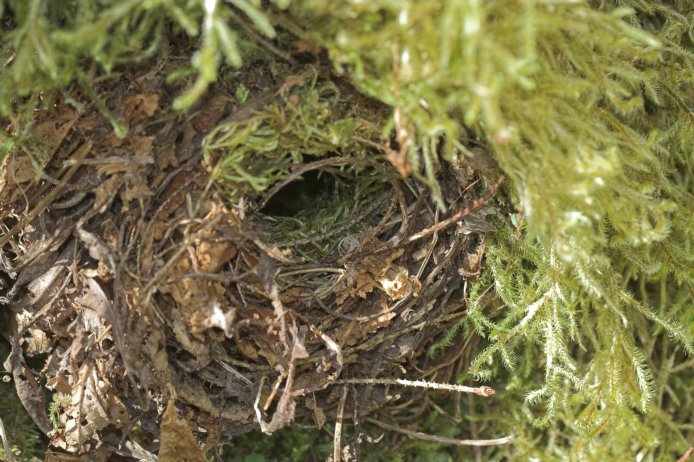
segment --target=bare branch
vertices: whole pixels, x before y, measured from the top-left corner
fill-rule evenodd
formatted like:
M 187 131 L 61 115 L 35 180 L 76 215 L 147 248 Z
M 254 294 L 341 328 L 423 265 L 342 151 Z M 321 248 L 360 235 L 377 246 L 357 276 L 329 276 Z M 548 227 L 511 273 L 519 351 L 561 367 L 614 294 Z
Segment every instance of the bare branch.
M 367 417 L 365 420 L 381 427 L 382 428 L 411 436 L 423 440 L 459 446 L 494 446 L 509 443 L 514 438 L 510 435 L 505 437 L 496 439 L 478 440 L 473 440 L 457 439 L 432 435 L 416 431 L 409 430 L 382 422 L 372 418 Z

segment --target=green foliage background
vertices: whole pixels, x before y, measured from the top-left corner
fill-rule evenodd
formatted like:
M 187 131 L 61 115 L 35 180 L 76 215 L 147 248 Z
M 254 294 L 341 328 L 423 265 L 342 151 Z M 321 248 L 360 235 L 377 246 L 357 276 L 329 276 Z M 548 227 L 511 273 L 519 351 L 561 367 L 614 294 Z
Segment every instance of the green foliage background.
M 503 309 L 487 313 L 483 304 L 473 304 L 469 316 L 431 348 L 433 355 L 456 335 L 480 334 L 486 340 L 471 368 L 460 380 L 483 379 L 498 390 L 496 398 L 475 404 L 474 420 L 483 433 L 493 436 L 509 432 L 517 436 L 513 444 L 488 450 L 487 457 L 535 457 L 542 460 L 612 460 L 639 456 L 644 460 L 671 460 L 694 444 L 692 358 L 694 326 L 694 215 L 691 211 L 694 195 L 694 5 L 688 0 L 629 0 L 581 1 L 551 0 L 394 0 L 352 1 L 306 0 L 265 2 L 246 0 L 116 0 L 53 2 L 45 0 L 12 0 L 4 3 L 0 80 L 0 113 L 14 123 L 17 133 L 1 133 L 4 154 L 19 148 L 34 157 L 30 111 L 73 82 L 86 89 L 96 76 L 116 70 L 118 65 L 155 55 L 173 37 L 189 37 L 197 48 L 190 63 L 169 78 L 192 78 L 189 90 L 173 103 L 176 109 L 187 109 L 218 79 L 220 66 L 239 67 L 254 49 L 283 31 L 326 48 L 336 70 L 348 76 L 360 91 L 391 106 L 399 117 L 384 117 L 379 129 L 384 139 L 406 140 L 406 152 L 418 178 L 436 191 L 435 173 L 443 162 L 458 163 L 471 154 L 466 146 L 475 143 L 487 147 L 507 179 L 504 200 L 519 212 L 501 220 L 486 259 L 487 271 L 474 290 L 481 294 L 491 287 L 504 303 Z M 253 24 L 254 34 L 239 34 L 240 22 Z

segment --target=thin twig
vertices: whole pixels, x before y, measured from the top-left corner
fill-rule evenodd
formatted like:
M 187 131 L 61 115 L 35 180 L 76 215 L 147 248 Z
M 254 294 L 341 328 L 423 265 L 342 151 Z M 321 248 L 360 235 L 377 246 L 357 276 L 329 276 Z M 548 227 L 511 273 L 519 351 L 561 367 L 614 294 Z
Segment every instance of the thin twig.
M 478 209 L 488 200 L 494 195 L 496 191 L 503 181 L 505 177 L 501 176 L 489 189 L 489 191 L 469 205 L 449 218 L 438 223 L 431 227 L 412 235 L 403 241 L 405 243 L 409 243 L 428 236 L 448 227 L 460 221 L 465 217 Z
M 232 12 L 230 16 L 233 22 L 240 27 L 250 36 L 254 42 L 259 43 L 271 52 L 280 58 L 293 65 L 297 65 L 297 62 L 290 54 L 285 52 L 277 47 L 273 45 L 271 41 L 267 40 L 257 33 L 254 28 L 249 26 L 247 21 L 239 17 Z
M 677 461 L 678 462 L 686 462 L 694 453 L 694 447 L 690 447 Z
M 318 267 L 316 268 L 306 268 L 300 269 L 279 273 L 277 277 L 285 277 L 302 274 L 326 272 L 329 273 L 344 274 L 345 270 L 340 268 L 324 267 Z
M 428 434 L 416 431 L 409 430 L 382 422 L 372 418 L 366 417 L 365 420 L 376 425 L 388 430 L 394 431 L 423 440 L 459 446 L 491 446 L 509 443 L 514 438 L 510 435 L 502 438 L 494 439 L 468 440 L 451 438 L 433 435 Z
M 359 402 L 356 391 L 356 387 L 352 386 L 353 412 L 353 420 L 354 430 L 356 437 L 357 442 L 354 447 L 355 453 L 355 462 L 360 462 L 361 458 L 361 448 L 359 443 L 361 439 L 362 432 L 360 423 Z
M 322 310 L 334 317 L 340 319 L 358 322 L 366 322 L 386 315 L 391 313 L 402 306 L 402 305 L 408 298 L 401 299 L 392 306 L 388 307 L 384 310 L 371 315 L 357 316 L 346 315 L 338 312 L 328 307 L 318 296 L 315 291 L 311 292 L 318 305 Z
M 8 462 L 14 462 L 14 460 L 10 447 L 6 434 L 5 428 L 2 420 L 0 417 L 0 438 L 2 442 Z
M 348 388 L 346 385 L 342 387 L 342 392 L 338 407 L 337 420 L 335 425 L 335 429 L 333 445 L 333 462 L 341 462 L 341 443 L 342 425 L 342 421 L 344 414 L 345 403 L 346 401 Z
M 70 158 L 76 163 L 70 167 L 61 179 L 59 184 L 43 197 L 34 208 L 9 231 L 4 236 L 0 238 L 0 247 L 4 246 L 11 238 L 28 224 L 32 222 L 39 214 L 45 210 L 69 182 L 71 178 L 81 166 L 81 163 L 92 148 L 92 142 L 90 141 L 80 146 Z
M 450 384 L 422 381 L 414 381 L 403 379 L 344 379 L 333 382 L 335 383 L 350 384 L 377 385 L 398 385 L 431 389 L 452 391 L 462 393 L 471 393 L 483 397 L 488 397 L 495 394 L 495 390 L 488 386 L 472 387 L 462 385 Z

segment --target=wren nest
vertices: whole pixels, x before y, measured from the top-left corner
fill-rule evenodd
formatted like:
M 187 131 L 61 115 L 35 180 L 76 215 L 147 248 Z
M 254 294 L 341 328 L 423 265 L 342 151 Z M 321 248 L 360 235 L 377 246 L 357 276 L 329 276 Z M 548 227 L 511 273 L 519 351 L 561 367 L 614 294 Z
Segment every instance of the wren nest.
M 171 424 L 185 422 L 203 451 L 232 436 L 258 429 L 269 433 L 293 423 L 317 427 L 336 419 L 355 421 L 378 409 L 411 407 L 427 390 L 395 384 L 396 379 L 450 383 L 460 371 L 460 355 L 470 356 L 468 343 L 432 360 L 426 348 L 466 315 L 469 285 L 480 274 L 486 233 L 493 231 L 487 216 L 496 213 L 485 201 L 493 191 L 469 166 L 446 163 L 438 172 L 438 198 L 412 177 L 401 176 L 403 169 L 419 170 L 404 164 L 396 143 L 382 146 L 379 121 L 387 120 L 392 110 L 358 94 L 346 81 L 314 68 L 292 69 L 268 85 L 263 66 L 233 75 L 188 114 L 176 114 L 168 108 L 183 88 L 164 82 L 168 62 L 163 58 L 146 66 L 128 68 L 96 84 L 92 96 L 73 87 L 72 98 L 58 98 L 52 106 L 35 114 L 36 149 L 6 157 L 0 175 L 0 296 L 5 336 L 13 343 L 7 363 L 23 404 L 54 446 L 73 452 L 105 448 L 138 459 L 171 445 Z M 246 95 L 231 97 L 233 88 L 251 88 Z M 494 390 L 479 388 L 478 394 L 490 395 Z

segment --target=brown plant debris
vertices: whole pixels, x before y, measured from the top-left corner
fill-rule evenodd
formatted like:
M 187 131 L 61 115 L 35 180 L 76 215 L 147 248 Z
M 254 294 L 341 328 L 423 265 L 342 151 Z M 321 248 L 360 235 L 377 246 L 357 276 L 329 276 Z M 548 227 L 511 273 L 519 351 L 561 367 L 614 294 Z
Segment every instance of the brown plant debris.
M 351 92 L 347 85 L 315 71 L 297 70 L 279 86 L 259 89 L 240 106 L 221 87 L 191 114 L 176 115 L 167 108 L 183 88 L 166 85 L 158 68 L 167 64 L 130 68 L 100 83 L 95 90 L 129 131 L 120 140 L 93 101 L 73 89 L 75 105 L 59 99 L 49 108 L 36 112 L 35 124 L 51 149 L 40 175 L 20 153 L 7 157 L 0 170 L 0 302 L 11 320 L 5 333 L 14 347 L 4 367 L 11 371 L 21 401 L 55 447 L 74 454 L 112 452 L 148 460 L 197 460 L 221 438 L 259 429 L 268 434 L 297 421 L 319 427 L 337 421 L 334 460 L 353 452 L 355 443 L 345 435 L 350 420 L 357 426 L 367 413 L 422 396 L 430 388 L 470 391 L 484 397 L 494 394 L 490 387 L 471 388 L 446 385 L 458 363 L 438 368 L 425 354 L 427 345 L 466 312 L 466 281 L 478 275 L 484 254 L 484 234 L 493 230 L 486 218 L 497 212 L 488 203 L 498 183 L 485 188 L 473 170 L 444 168 L 438 174 L 447 211 L 439 209 L 428 191 L 407 175 L 414 172 L 361 130 L 349 142 L 361 149 L 360 156 L 326 144 L 304 160 L 283 161 L 284 174 L 265 190 L 212 183 L 226 155 L 216 144 L 230 129 L 215 130 L 219 123 L 232 123 L 239 131 L 266 112 L 256 129 L 291 115 L 304 89 L 322 84 L 318 99 Z M 348 212 L 332 222 L 326 218 L 331 192 L 319 187 L 326 176 L 352 191 Z M 299 208 L 298 219 L 272 212 L 278 201 L 300 200 L 305 191 L 292 192 L 296 182 L 313 176 L 320 190 Z M 237 171 L 255 175 L 269 168 L 267 157 L 255 155 Z M 313 229 L 296 228 L 296 224 L 313 220 Z M 378 109 L 369 101 L 362 117 Z M 203 154 L 204 138 L 210 149 Z

